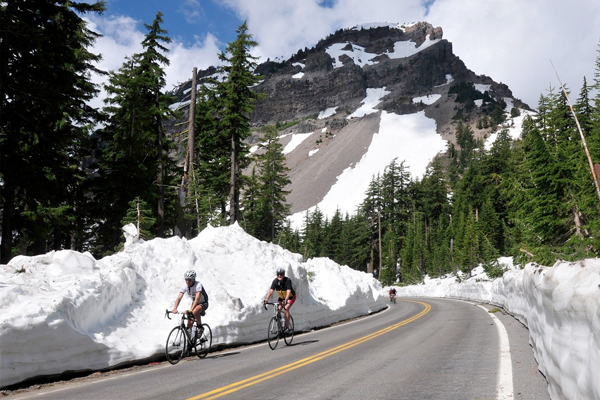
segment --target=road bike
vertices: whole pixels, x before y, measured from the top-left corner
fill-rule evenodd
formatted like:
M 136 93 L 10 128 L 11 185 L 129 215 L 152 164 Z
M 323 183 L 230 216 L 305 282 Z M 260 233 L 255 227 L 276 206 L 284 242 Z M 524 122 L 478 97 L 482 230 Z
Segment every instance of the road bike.
M 284 304 L 279 302 L 275 303 L 267 302 L 263 304 L 266 311 L 267 309 L 267 305 L 274 305 L 274 316 L 269 320 L 268 335 L 268 340 L 269 346 L 273 351 L 277 346 L 280 338 L 284 339 L 287 346 L 291 345 L 294 335 L 294 321 L 292 316 L 290 315 L 288 328 L 290 333 L 285 333 L 284 329 L 285 325 L 285 316 L 283 309 Z
M 185 356 L 191 354 L 192 348 L 199 358 L 205 358 L 212 344 L 212 332 L 209 324 L 203 323 L 198 331 L 198 325 L 196 320 L 191 312 L 187 311 L 186 313 L 181 313 L 180 324 L 172 329 L 167 339 L 165 353 L 167 359 L 172 365 L 176 364 Z M 191 332 L 196 332 L 193 336 L 188 330 L 185 321 L 189 319 L 193 321 Z M 169 320 L 172 312 L 167 309 L 165 315 Z
M 396 295 L 394 294 L 390 294 L 390 303 L 391 303 L 395 304 L 396 302 Z

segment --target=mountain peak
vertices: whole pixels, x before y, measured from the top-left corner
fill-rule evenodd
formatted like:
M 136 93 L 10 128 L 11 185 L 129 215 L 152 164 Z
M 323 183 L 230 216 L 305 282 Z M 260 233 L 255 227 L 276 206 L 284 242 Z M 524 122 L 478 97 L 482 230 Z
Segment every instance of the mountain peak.
M 294 213 L 299 213 L 324 202 L 329 195 L 330 209 L 325 215 L 329 216 L 342 199 L 331 199 L 332 188 L 337 185 L 345 171 L 357 168 L 370 150 L 376 134 L 390 141 L 387 147 L 402 146 L 373 164 L 379 169 L 360 175 L 360 183 L 355 176 L 349 184 L 361 200 L 370 179 L 396 157 L 400 163 L 406 160 L 412 174 L 418 177 L 423 174 L 427 163 L 450 142 L 456 145 L 456 127 L 458 121 L 471 127 L 476 139 L 484 139 L 492 134 L 504 115 L 516 109 L 530 109 L 527 105 L 514 98 L 509 88 L 487 76 L 474 74 L 453 52 L 451 43 L 443 38 L 443 29 L 426 22 L 407 24 L 372 23 L 339 30 L 318 42 L 313 48 L 300 50 L 285 61 L 267 61 L 257 66 L 256 73 L 265 78 L 252 89 L 265 94 L 264 98 L 256 102 L 250 123 L 258 130 L 250 141 L 259 141 L 259 128 L 265 125 L 290 126 L 280 132 L 282 145 L 289 146 L 286 154 L 291 180 L 289 202 Z M 406 134 L 414 144 L 430 136 L 436 145 L 412 149 L 409 155 L 405 152 L 412 144 L 397 138 Z M 353 211 L 358 204 L 349 204 L 343 211 Z M 386 151 L 386 144 L 377 143 Z

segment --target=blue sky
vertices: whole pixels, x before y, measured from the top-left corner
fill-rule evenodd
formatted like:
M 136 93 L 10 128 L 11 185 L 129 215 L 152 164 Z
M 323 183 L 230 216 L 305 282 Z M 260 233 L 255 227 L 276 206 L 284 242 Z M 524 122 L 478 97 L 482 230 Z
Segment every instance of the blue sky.
M 452 43 L 454 52 L 472 71 L 508 85 L 514 95 L 535 108 L 541 94 L 546 94 L 550 87 L 557 88 L 559 84 L 550 61 L 554 63 L 562 80 L 571 89 L 573 98 L 579 94 L 585 76 L 589 85 L 593 83 L 595 66 L 600 40 L 600 0 L 580 0 L 573 2 L 562 0 L 369 0 L 204 0 L 106 0 L 107 10 L 103 16 L 89 16 L 89 22 L 93 28 L 105 36 L 97 42 L 94 50 L 105 57 L 99 67 L 105 70 L 117 70 L 125 57 L 141 50 L 140 43 L 145 33 L 144 23 L 151 24 L 159 9 L 164 15 L 164 26 L 173 40 L 168 56 L 172 63 L 166 69 L 169 88 L 188 79 L 194 66 L 202 69 L 218 63 L 217 54 L 236 38 L 236 28 L 246 19 L 250 33 L 259 44 L 253 51 L 262 61 L 279 57 L 288 58 L 300 49 L 313 47 L 319 40 L 339 29 L 367 23 L 405 23 L 425 21 L 443 29 L 443 38 Z
M 172 39 L 176 39 L 189 46 L 193 44 L 195 36 L 204 37 L 209 31 L 226 43 L 235 40 L 235 31 L 243 21 L 237 16 L 233 10 L 219 3 L 211 1 L 185 0 L 107 0 L 106 7 L 107 7 L 106 16 L 113 17 L 123 15 L 131 16 L 140 21 L 140 30 L 144 23 L 151 24 L 158 11 L 162 11 L 164 22 L 163 27 L 168 31 Z

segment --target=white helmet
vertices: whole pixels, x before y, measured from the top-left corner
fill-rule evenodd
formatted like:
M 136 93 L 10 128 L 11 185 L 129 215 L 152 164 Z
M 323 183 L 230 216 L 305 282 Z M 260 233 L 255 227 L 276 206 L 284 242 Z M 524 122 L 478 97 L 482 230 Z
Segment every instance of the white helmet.
M 196 276 L 196 272 L 193 270 L 188 270 L 184 275 L 184 279 L 190 279 L 195 281 Z
M 279 267 L 278 269 L 277 267 L 276 274 L 278 275 L 282 274 L 285 275 L 285 269 L 283 267 Z

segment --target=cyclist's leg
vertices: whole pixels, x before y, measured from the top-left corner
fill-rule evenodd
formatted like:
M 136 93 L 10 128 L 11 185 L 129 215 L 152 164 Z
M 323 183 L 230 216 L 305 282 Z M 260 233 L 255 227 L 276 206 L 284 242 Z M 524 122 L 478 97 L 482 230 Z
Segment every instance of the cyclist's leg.
M 201 315 L 202 313 L 205 309 L 205 303 L 201 303 L 197 305 L 196 306 L 192 311 L 193 315 L 197 322 L 197 327 L 201 329 L 202 324 L 201 321 Z
M 293 297 L 287 301 L 287 303 L 284 308 L 285 318 L 285 325 L 284 329 L 288 327 L 289 326 L 290 314 L 290 309 L 294 303 L 296 299 L 295 295 L 294 297 Z

